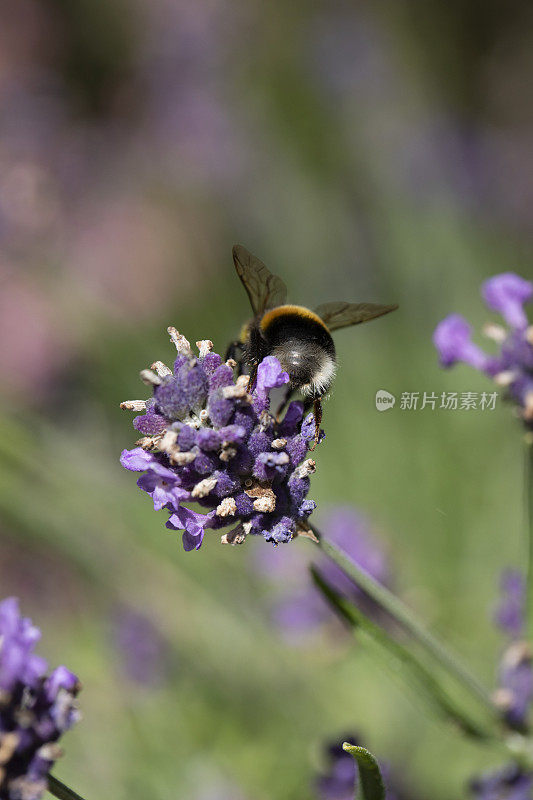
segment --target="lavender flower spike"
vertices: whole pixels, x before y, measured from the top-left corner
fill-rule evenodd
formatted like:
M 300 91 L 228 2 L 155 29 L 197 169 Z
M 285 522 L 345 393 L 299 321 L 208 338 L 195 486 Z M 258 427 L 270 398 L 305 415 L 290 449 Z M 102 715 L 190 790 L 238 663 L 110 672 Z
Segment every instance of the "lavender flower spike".
M 126 469 L 142 473 L 137 485 L 151 496 L 156 510 L 164 508 L 169 514 L 166 528 L 181 531 L 184 550 L 198 550 L 202 545 L 206 530 L 232 527 L 222 538 L 223 543 L 239 544 L 250 534 L 259 534 L 274 544 L 288 542 L 298 534 L 307 531 L 307 519 L 316 506 L 308 497 L 310 475 L 315 471 L 315 461 L 305 458 L 315 431 L 309 417 L 303 420 L 303 403 L 292 402 L 281 422 L 270 415 L 270 391 L 287 383 L 290 378 L 273 356 L 266 357 L 258 366 L 256 386 L 248 392 L 248 376 L 233 377 L 234 362 L 223 363 L 209 339 L 198 343 L 199 356 L 194 356 L 188 341 L 173 328 L 168 330 L 177 350 L 173 371 L 159 361 L 141 373 L 142 380 L 153 389 L 153 397 L 145 401 L 127 401 L 122 408 L 145 412 L 134 419 L 134 427 L 145 434 L 134 449 L 123 451 L 120 461 Z M 189 508 L 190 503 L 200 506 L 200 510 Z
M 520 639 L 524 632 L 526 588 L 525 578 L 519 570 L 509 569 L 503 572 L 501 578 L 501 599 L 495 615 L 495 621 L 512 640 L 504 652 L 499 667 L 499 686 L 494 695 L 494 700 L 509 727 L 522 731 L 527 728 L 529 711 L 533 700 L 533 660 L 530 644 Z
M 64 666 L 60 666 L 47 676 L 47 662 L 32 651 L 40 636 L 39 630 L 32 625 L 31 620 L 21 617 L 16 598 L 8 598 L 0 603 L 0 799 L 5 800 L 39 800 L 47 788 L 49 770 L 62 752 L 56 741 L 80 718 L 75 699 L 80 686 L 77 677 Z
M 464 318 L 455 314 L 450 315 L 437 325 L 433 339 L 439 354 L 442 366 L 449 367 L 459 361 L 466 362 L 492 379 L 497 386 L 506 388 L 506 398 L 512 401 L 529 431 L 533 431 L 533 327 L 529 324 L 523 305 L 533 299 L 533 284 L 513 273 L 505 273 L 489 279 L 483 284 L 482 293 L 488 307 L 499 312 L 509 328 L 491 323 L 484 328 L 485 335 L 495 341 L 499 347 L 499 353 L 493 356 L 488 355 L 471 341 L 471 328 Z

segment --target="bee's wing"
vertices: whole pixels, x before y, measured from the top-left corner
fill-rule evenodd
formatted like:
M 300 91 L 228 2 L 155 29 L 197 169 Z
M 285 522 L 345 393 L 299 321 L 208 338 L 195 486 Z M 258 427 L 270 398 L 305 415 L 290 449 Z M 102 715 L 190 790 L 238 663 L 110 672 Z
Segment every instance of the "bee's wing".
M 241 245 L 235 245 L 232 250 L 235 267 L 248 295 L 253 311 L 257 315 L 269 308 L 273 308 L 286 303 L 287 290 L 285 284 L 279 277 L 272 274 L 262 262 L 248 251 Z
M 322 304 L 315 309 L 315 313 L 323 320 L 331 331 L 345 327 L 362 323 L 373 319 L 388 313 L 397 309 L 398 305 L 384 305 L 368 303 L 361 303 L 353 304 L 340 301 Z

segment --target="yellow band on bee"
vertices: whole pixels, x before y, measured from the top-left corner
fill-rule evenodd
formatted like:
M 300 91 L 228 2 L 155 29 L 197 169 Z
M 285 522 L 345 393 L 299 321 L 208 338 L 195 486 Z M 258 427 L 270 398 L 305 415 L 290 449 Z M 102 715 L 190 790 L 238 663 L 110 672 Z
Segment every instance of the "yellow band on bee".
M 266 330 L 270 324 L 277 319 L 286 315 L 293 314 L 320 324 L 325 330 L 329 332 L 328 328 L 324 321 L 315 313 L 308 308 L 296 305 L 282 305 L 270 310 L 265 313 L 261 319 L 260 324 L 261 329 Z

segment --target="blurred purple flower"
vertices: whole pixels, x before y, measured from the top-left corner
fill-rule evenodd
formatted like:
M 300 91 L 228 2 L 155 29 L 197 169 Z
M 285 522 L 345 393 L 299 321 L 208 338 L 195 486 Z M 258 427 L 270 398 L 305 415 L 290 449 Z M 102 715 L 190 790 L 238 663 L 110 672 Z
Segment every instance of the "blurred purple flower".
M 153 315 L 161 312 L 162 286 L 168 299 L 178 284 L 182 299 L 204 276 L 187 269 L 189 231 L 176 212 L 176 191 L 191 194 L 199 185 L 204 194 L 233 187 L 239 175 L 248 180 L 250 160 L 258 153 L 247 130 L 240 95 L 228 78 L 251 13 L 243 6 L 239 11 L 223 0 L 205 5 L 161 0 L 131 6 L 131 18 L 118 26 L 122 42 L 128 39 L 128 57 L 109 80 L 100 75 L 110 90 L 110 102 L 90 119 L 82 114 L 84 86 L 64 73 L 78 15 L 27 0 L 21 0 L 5 10 L 0 38 L 1 47 L 0 92 L 3 114 L 0 147 L 0 273 L 12 269 L 14 278 L 1 274 L 0 335 L 12 344 L 0 353 L 5 388 L 13 394 L 26 394 L 31 401 L 56 390 L 58 373 L 67 373 L 77 349 L 85 351 L 103 313 L 114 318 Z M 114 30 L 106 30 L 104 71 L 118 52 L 113 46 Z M 155 184 L 167 186 L 165 202 L 146 189 Z M 75 304 L 80 325 L 72 325 L 72 309 Z M 175 253 L 179 251 L 181 264 L 176 264 Z
M 310 577 L 308 559 L 298 550 L 289 561 L 283 555 L 272 551 L 266 559 L 257 560 L 254 567 L 271 580 L 275 581 L 283 589 L 272 603 L 272 618 L 288 641 L 294 643 L 332 619 L 332 613 L 327 603 L 316 589 Z M 390 584 L 390 567 L 385 553 L 371 531 L 368 521 L 353 508 L 340 506 L 334 509 L 324 516 L 323 530 L 328 540 L 337 545 L 359 566 L 381 583 Z M 323 555 L 318 555 L 317 566 L 323 577 L 335 590 L 372 613 L 377 613 L 371 601 L 342 570 Z
M 521 730 L 527 727 L 528 716 L 533 698 L 533 677 L 531 648 L 527 642 L 516 641 L 506 649 L 501 660 L 499 670 L 499 687 L 496 691 L 494 697 L 496 704 L 500 709 L 508 725 L 513 728 Z
M 494 695 L 495 703 L 500 709 L 508 725 L 513 728 L 523 730 L 527 725 L 527 720 L 533 697 L 533 674 L 532 653 L 529 644 L 519 638 L 523 634 L 526 591 L 525 578 L 519 570 L 509 569 L 502 573 L 500 585 L 501 585 L 502 596 L 495 615 L 495 621 L 510 638 L 512 642 L 504 652 L 499 665 L 498 688 Z
M 523 308 L 524 304 L 530 302 L 533 297 L 533 284 L 513 273 L 503 273 L 486 281 L 483 286 L 483 296 L 486 303 L 489 308 L 500 313 L 510 327 L 518 330 L 525 329 L 528 325 L 528 320 Z
M 184 550 L 199 550 L 206 530 L 234 526 L 221 540 L 226 543 L 242 543 L 248 534 L 259 534 L 274 544 L 289 542 L 303 528 L 316 505 L 306 497 L 316 462 L 305 458 L 314 429 L 308 434 L 301 403 L 291 403 L 283 420 L 278 422 L 268 411 L 270 390 L 286 383 L 288 376 L 273 357 L 266 358 L 259 366 L 256 387 L 248 393 L 248 376 L 241 376 L 235 382 L 232 368 L 213 352 L 211 341 L 198 342 L 200 356 L 195 358 L 186 339 L 170 327 L 169 332 L 178 352 L 173 371 L 158 361 L 154 366 L 158 372 L 144 371 L 141 378 L 153 387 L 153 397 L 146 401 L 127 401 L 122 407 L 146 413 L 134 419 L 136 430 L 155 431 L 140 440 L 141 446 L 122 453 L 120 461 L 126 469 L 144 472 L 137 484 L 152 497 L 156 509 L 165 508 L 169 513 L 167 529 L 183 531 Z M 208 513 L 192 510 L 181 503 L 199 503 Z
M 489 279 L 483 284 L 482 292 L 488 307 L 501 313 L 509 328 L 491 324 L 486 327 L 485 334 L 500 344 L 500 352 L 495 356 L 489 356 L 471 341 L 471 328 L 460 315 L 452 314 L 439 323 L 435 330 L 433 340 L 439 354 L 442 366 L 449 367 L 460 361 L 467 363 L 488 376 L 499 386 L 507 387 L 508 396 L 513 402 L 527 427 L 533 428 L 533 326 L 529 325 L 523 306 L 533 298 L 533 284 L 512 273 L 505 273 Z
M 42 635 L 28 618 L 21 617 L 17 599 L 9 598 L 0 603 L 0 797 L 10 800 L 38 800 L 46 790 L 48 772 L 62 752 L 56 743 L 63 733 L 79 720 L 79 714 L 75 700 L 79 687 L 78 678 L 64 666 L 60 666 L 47 676 L 47 662 L 32 651 Z
M 390 582 L 390 567 L 384 551 L 371 532 L 368 520 L 360 513 L 349 507 L 338 507 L 330 512 L 323 520 L 323 529 L 327 539 L 334 544 L 356 563 L 359 567 L 380 583 L 386 584 Z M 341 568 L 325 557 L 318 564 L 320 573 L 334 589 L 348 598 L 361 601 L 367 598 L 364 594 Z
M 161 685 L 168 676 L 171 656 L 169 643 L 163 636 L 152 621 L 144 614 L 129 608 L 120 608 L 116 613 L 114 618 L 113 641 L 118 652 L 123 673 L 131 680 L 141 685 L 149 687 L 155 687 Z
M 322 800 L 353 800 L 358 779 L 356 760 L 342 748 L 343 741 L 355 745 L 359 744 L 358 738 L 352 734 L 347 734 L 338 740 L 326 746 L 327 771 L 317 777 L 315 784 L 318 797 Z
M 471 327 L 463 317 L 457 314 L 452 314 L 440 322 L 435 330 L 433 340 L 439 354 L 442 366 L 449 367 L 460 361 L 464 362 L 481 371 L 485 371 L 490 366 L 490 357 L 471 341 Z
M 500 601 L 495 613 L 495 620 L 501 629 L 512 637 L 515 638 L 522 636 L 524 625 L 525 598 L 526 588 L 524 575 L 518 569 L 508 569 L 503 571 L 500 581 L 501 595 Z
M 533 776 L 529 773 L 524 772 L 518 765 L 511 765 L 501 769 L 482 775 L 472 780 L 470 784 L 471 793 L 475 800 L 531 800 L 533 785 Z
M 218 0 L 208 5 L 185 3 L 170 3 L 166 0 L 156 0 L 146 13 L 139 65 L 139 78 L 145 93 L 145 103 L 137 143 L 141 157 L 146 160 L 146 140 L 151 141 L 149 170 L 154 172 L 154 160 L 162 179 L 201 185 L 206 183 L 213 189 L 227 186 L 229 179 L 233 184 L 244 171 L 254 150 L 244 132 L 245 120 L 241 119 L 238 98 L 233 97 L 223 76 L 231 66 L 232 53 L 242 45 L 242 34 L 248 15 L 244 7 L 238 11 L 224 0 Z

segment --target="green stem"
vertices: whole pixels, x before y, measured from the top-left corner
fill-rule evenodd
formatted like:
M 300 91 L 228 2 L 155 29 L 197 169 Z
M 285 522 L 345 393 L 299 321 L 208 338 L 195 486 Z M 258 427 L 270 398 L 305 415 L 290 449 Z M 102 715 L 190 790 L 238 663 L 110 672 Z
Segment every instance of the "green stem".
M 48 775 L 48 791 L 53 795 L 60 800 L 85 800 L 80 795 L 75 792 L 58 779 L 51 775 Z
M 358 586 L 418 641 L 421 646 L 462 685 L 481 702 L 493 717 L 499 716 L 488 692 L 469 671 L 417 618 L 411 610 L 398 598 L 385 587 L 377 582 L 366 572 L 361 569 L 341 550 L 326 540 L 315 527 L 310 526 L 318 540 L 318 545 L 326 555 L 351 577 Z
M 443 688 L 433 671 L 428 670 L 424 664 L 412 653 L 411 649 L 387 634 L 381 627 L 360 611 L 358 607 L 344 598 L 330 586 L 317 569 L 311 566 L 311 574 L 316 586 L 330 605 L 352 629 L 355 636 L 363 642 L 371 654 L 381 660 L 386 669 L 394 676 L 400 675 L 417 698 L 426 700 L 439 713 L 455 723 L 465 733 L 474 738 L 482 740 L 497 739 L 496 731 L 491 728 L 486 729 L 472 719 L 457 705 Z
M 342 746 L 344 751 L 352 755 L 357 764 L 359 775 L 360 792 L 356 792 L 355 800 L 359 797 L 363 800 L 385 800 L 386 794 L 385 785 L 382 778 L 378 763 L 372 754 L 364 748 L 344 742 Z
M 526 625 L 527 637 L 530 642 L 533 642 L 533 440 L 526 439 L 525 487 L 524 485 L 525 496 L 527 544 L 528 551 L 527 560 L 527 572 Z

